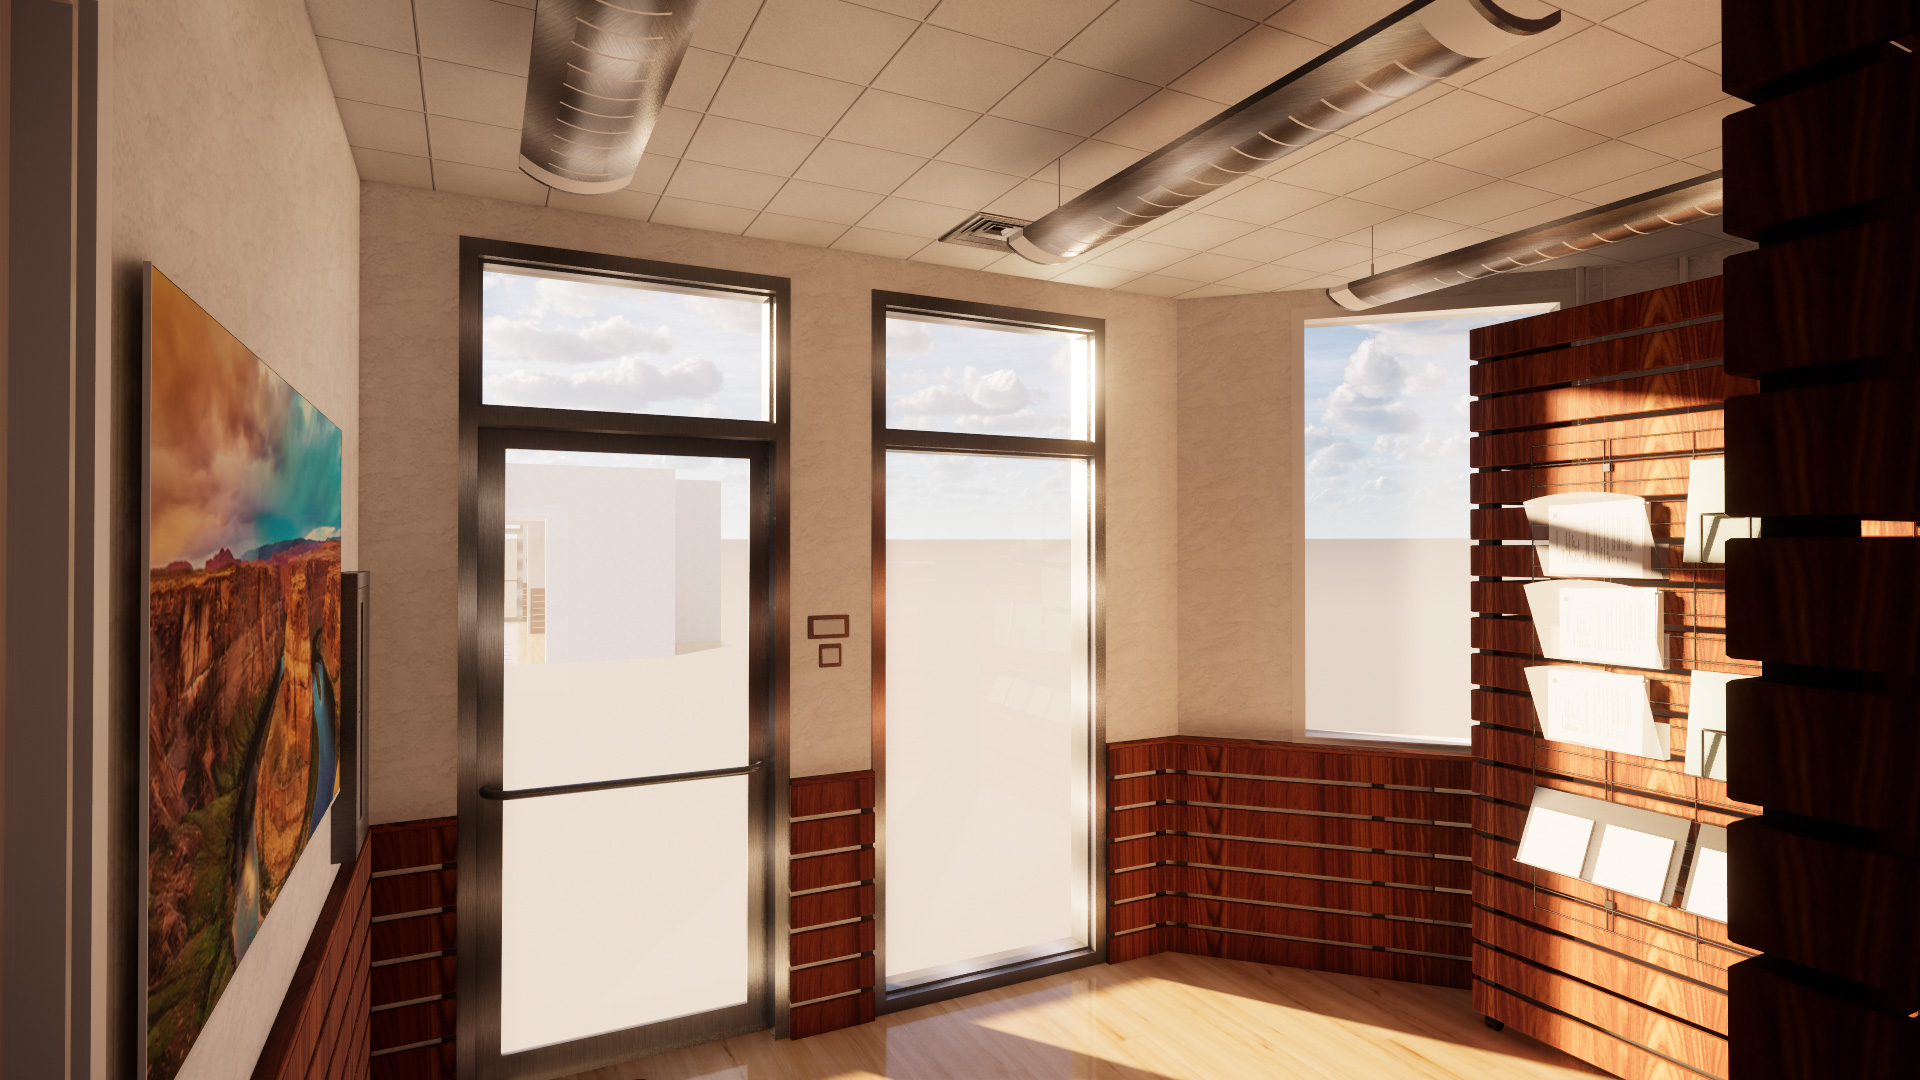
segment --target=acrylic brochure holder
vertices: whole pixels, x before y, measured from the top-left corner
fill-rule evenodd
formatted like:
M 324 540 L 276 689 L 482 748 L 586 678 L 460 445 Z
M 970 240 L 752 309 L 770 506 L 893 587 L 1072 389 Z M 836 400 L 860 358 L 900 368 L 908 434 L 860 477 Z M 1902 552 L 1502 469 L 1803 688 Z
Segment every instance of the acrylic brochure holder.
M 1663 760 L 1671 757 L 1670 725 L 1654 720 L 1644 677 L 1570 665 L 1542 665 L 1526 668 L 1524 672 L 1545 738 L 1618 753 Z
M 1542 573 L 1549 577 L 1628 578 L 1663 578 L 1644 497 L 1616 492 L 1564 492 L 1532 498 L 1523 503 Z

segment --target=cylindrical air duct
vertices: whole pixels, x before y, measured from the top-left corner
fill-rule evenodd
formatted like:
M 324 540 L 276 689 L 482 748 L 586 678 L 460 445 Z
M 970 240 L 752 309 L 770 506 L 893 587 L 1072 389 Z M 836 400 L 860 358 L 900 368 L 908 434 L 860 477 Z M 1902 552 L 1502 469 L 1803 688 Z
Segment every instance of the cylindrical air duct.
M 1510 46 L 1560 23 L 1560 13 L 1538 0 L 1423 0 L 1411 4 L 1029 225 L 1009 239 L 1012 249 L 1035 263 L 1058 263 L 1079 256 Z
M 1349 310 L 1365 310 L 1485 277 L 1538 266 L 1543 263 L 1723 214 L 1723 173 L 1715 172 L 1668 186 L 1355 281 L 1328 291 L 1329 297 Z
M 623 190 L 631 181 L 684 53 L 704 0 L 539 0 L 530 62 L 519 165 L 529 175 L 554 189 L 576 194 L 599 194 Z

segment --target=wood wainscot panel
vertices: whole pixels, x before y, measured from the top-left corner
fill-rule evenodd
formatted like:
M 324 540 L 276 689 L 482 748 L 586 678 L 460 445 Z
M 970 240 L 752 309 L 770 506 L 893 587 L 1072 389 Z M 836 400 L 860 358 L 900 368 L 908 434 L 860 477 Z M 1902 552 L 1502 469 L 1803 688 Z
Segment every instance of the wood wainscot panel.
M 373 860 L 364 849 L 356 860 L 338 870 L 254 1068 L 252 1080 L 305 1080 L 314 1076 L 362 1080 L 370 1075 L 367 1055 L 370 885 Z
M 372 911 L 368 1042 L 374 1080 L 452 1080 L 456 1027 L 458 824 L 454 817 L 374 825 L 367 841 L 376 873 L 371 888 Z
M 1571 978 L 1557 970 L 1476 944 L 1473 963 L 1475 976 L 1549 1009 L 1587 1023 L 1635 1045 L 1712 1077 L 1727 1077 L 1727 1039 L 1674 1018 L 1641 1003 Z
M 1657 1056 L 1590 1023 L 1556 1011 L 1476 978 L 1472 986 L 1474 1008 L 1484 1015 L 1627 1080 L 1705 1080 L 1698 1072 Z

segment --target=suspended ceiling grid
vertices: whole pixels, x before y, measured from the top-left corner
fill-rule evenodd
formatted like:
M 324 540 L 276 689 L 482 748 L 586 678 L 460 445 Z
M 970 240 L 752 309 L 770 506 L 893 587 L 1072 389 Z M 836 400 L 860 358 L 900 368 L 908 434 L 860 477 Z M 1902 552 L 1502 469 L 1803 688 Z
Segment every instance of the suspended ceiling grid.
M 1400 6 L 1388 0 L 709 0 L 636 179 L 626 192 L 590 197 L 551 192 L 515 167 L 535 0 L 308 0 L 309 13 L 363 179 L 1163 296 L 1190 297 L 1330 286 L 1719 168 L 1721 118 L 1744 105 L 1720 93 L 1719 0 L 1567 0 L 1561 25 L 1070 264 L 1040 267 L 1014 255 L 936 241 L 976 209 L 1034 219 Z M 1737 245 L 1707 222 L 1553 265 L 1597 265 L 1730 250 Z

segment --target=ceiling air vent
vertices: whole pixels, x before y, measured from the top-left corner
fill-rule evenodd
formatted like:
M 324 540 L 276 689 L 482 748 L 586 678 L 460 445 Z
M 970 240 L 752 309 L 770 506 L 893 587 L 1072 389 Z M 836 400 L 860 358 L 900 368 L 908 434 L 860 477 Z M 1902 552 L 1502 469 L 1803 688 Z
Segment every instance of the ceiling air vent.
M 942 236 L 940 240 L 945 242 L 1004 251 L 1010 250 L 1008 239 L 1032 222 L 1028 220 L 1008 216 L 977 213 Z

